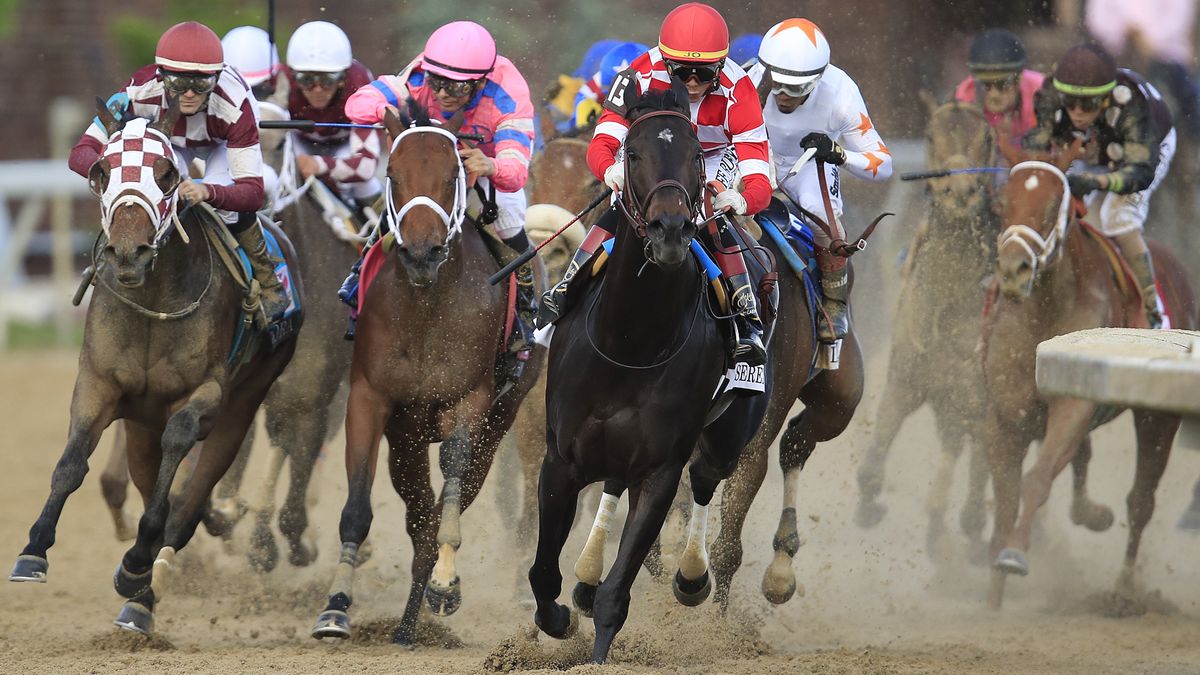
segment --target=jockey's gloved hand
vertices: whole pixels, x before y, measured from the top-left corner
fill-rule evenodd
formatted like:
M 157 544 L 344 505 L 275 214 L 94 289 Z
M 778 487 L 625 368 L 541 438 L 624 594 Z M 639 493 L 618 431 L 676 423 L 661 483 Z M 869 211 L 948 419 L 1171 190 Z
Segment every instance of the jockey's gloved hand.
M 1092 191 L 1100 189 L 1100 182 L 1098 177 L 1094 174 L 1085 172 L 1073 173 L 1067 176 L 1071 194 L 1076 197 L 1083 198 Z
M 805 149 L 817 149 L 814 158 L 818 161 L 839 166 L 846 162 L 847 157 L 844 149 L 827 135 L 820 132 L 811 132 L 801 140 L 800 146 Z
M 745 215 L 747 208 L 747 204 L 745 198 L 736 189 L 726 189 L 718 194 L 713 201 L 713 208 L 714 212 L 721 211 L 727 209 L 739 215 Z
M 623 191 L 625 183 L 624 167 L 621 162 L 616 162 L 604 172 L 603 183 L 616 192 Z

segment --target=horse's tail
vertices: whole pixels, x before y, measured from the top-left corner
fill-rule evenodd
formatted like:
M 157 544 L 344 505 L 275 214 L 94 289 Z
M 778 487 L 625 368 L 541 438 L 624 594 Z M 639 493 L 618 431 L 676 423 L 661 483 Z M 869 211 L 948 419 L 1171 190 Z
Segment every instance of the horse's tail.
M 526 217 L 526 230 L 535 240 L 542 241 L 557 231 L 576 216 L 560 206 L 552 204 L 535 204 L 528 207 Z M 570 245 L 573 249 L 582 244 L 586 231 L 580 223 L 576 222 L 561 235 Z

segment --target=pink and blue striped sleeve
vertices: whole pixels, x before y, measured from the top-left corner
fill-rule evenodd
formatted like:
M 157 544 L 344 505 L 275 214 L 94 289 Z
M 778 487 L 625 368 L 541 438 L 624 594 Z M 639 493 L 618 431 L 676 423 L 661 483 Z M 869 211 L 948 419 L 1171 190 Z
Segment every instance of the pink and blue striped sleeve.
M 345 113 L 352 122 L 363 124 L 374 124 L 382 121 L 386 107 L 390 106 L 400 108 L 401 101 L 405 100 L 408 95 L 404 81 L 394 75 L 385 75 L 360 88 L 349 97 L 345 106 Z

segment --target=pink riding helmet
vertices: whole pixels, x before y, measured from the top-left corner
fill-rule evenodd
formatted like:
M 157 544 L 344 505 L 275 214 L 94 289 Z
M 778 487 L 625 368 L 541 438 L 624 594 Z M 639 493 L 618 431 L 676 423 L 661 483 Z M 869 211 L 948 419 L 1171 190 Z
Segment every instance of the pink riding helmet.
M 493 38 L 486 28 L 472 21 L 456 21 L 438 28 L 428 39 L 421 60 L 423 70 L 455 80 L 462 81 L 480 79 L 493 70 L 497 56 L 497 49 Z

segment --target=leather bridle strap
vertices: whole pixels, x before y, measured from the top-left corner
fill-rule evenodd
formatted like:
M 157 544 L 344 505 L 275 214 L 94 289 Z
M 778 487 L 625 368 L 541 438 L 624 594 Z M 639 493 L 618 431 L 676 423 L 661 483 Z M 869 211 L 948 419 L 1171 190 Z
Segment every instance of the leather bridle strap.
M 694 217 L 698 205 L 691 192 L 679 181 L 672 179 L 657 182 L 640 201 L 628 183 L 617 201 L 619 207 L 626 217 L 634 226 L 635 231 L 640 238 L 645 238 L 648 225 L 644 215 L 654 195 L 662 189 L 675 188 L 682 191 Z M 674 110 L 661 110 L 648 113 L 637 118 L 630 125 L 630 130 L 643 121 L 657 117 L 674 117 L 684 120 L 689 126 L 693 123 L 687 115 Z M 626 152 L 624 160 L 627 180 L 629 175 L 628 152 Z M 703 174 L 700 180 L 703 184 Z

